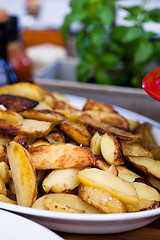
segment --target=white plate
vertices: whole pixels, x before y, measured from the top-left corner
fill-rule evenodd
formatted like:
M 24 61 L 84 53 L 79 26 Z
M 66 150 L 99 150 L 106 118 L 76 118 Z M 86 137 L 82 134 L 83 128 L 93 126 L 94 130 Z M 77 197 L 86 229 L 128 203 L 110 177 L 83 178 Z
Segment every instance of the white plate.
M 8 210 L 17 213 L 35 221 L 51 229 L 58 231 L 77 233 L 84 234 L 107 234 L 112 233 L 123 232 L 136 229 L 146 225 L 152 222 L 157 219 L 160 215 L 160 208 L 152 210 L 137 212 L 133 213 L 113 214 L 82 214 L 70 213 L 54 212 L 43 210 L 29 208 L 0 202 L 0 208 Z M 149 122 L 153 127 L 153 133 L 156 139 L 158 144 L 160 144 L 160 124 L 148 118 L 142 116 L 133 112 L 123 109 L 124 108 L 115 107 L 116 110 L 125 117 L 130 118 L 137 120 L 141 122 Z M 86 100 L 86 99 L 78 97 L 72 96 L 68 96 L 69 99 L 74 106 L 78 108 L 82 108 Z
M 17 215 L 10 212 L 4 211 L 5 210 L 0 210 L 0 233 L 1 239 L 6 240 L 25 240 L 32 239 L 45 240 L 43 239 L 51 240 L 55 239 L 56 240 L 61 240 L 64 239 L 58 236 L 58 235 L 44 227 L 34 222 L 23 217 Z

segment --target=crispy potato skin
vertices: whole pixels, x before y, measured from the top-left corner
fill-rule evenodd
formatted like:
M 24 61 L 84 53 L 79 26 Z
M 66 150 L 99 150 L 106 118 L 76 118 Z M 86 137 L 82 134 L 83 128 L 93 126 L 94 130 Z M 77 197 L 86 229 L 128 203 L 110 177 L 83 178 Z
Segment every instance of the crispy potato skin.
M 83 145 L 88 147 L 90 143 L 91 135 L 85 127 L 77 123 L 68 121 L 61 121 L 59 124 L 59 126 L 60 130 L 70 137 L 71 138 L 76 142 Z
M 38 103 L 38 101 L 36 101 L 23 97 L 11 95 L 7 95 L 8 94 L 4 95 L 0 95 L 0 104 L 4 105 L 7 109 L 9 109 L 13 111 L 19 112 L 29 109 L 34 108 Z
M 91 151 L 87 148 L 73 145 L 74 144 L 58 144 L 42 146 L 43 145 L 32 148 L 29 148 L 28 151 L 30 154 L 32 160 L 32 164 L 33 164 L 36 170 L 54 169 L 71 168 L 78 168 L 89 167 L 94 166 L 95 162 L 95 158 Z

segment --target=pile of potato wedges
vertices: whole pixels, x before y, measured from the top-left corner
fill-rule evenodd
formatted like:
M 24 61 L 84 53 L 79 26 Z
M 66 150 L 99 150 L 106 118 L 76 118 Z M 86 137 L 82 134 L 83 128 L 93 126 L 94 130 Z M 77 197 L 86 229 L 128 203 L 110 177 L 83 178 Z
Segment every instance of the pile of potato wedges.
M 157 144 L 152 133 L 152 128 L 149 123 L 141 123 L 135 120 L 126 118 L 118 113 L 112 106 L 88 98 L 82 110 L 75 109 L 68 101 L 64 95 L 56 92 L 49 92 L 41 86 L 37 84 L 20 82 L 12 85 L 8 85 L 0 88 L 0 201 L 18 205 L 46 210 L 76 213 L 90 213 L 94 214 L 111 213 L 119 213 L 134 212 L 153 209 L 159 207 L 160 197 L 160 148 Z

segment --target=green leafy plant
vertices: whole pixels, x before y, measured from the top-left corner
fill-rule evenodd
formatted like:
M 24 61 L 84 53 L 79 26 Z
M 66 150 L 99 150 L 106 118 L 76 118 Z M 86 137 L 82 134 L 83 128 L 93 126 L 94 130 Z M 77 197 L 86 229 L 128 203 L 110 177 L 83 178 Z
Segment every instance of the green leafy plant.
M 131 23 L 131 26 L 116 26 L 115 21 L 115 13 L 117 9 L 117 1 L 111 0 L 70 0 L 71 13 L 66 16 L 62 28 L 63 35 L 67 39 L 70 33 L 71 25 L 76 22 L 81 23 L 81 28 L 75 37 L 77 53 L 79 57 L 80 62 L 77 68 L 77 76 L 79 81 L 84 82 L 88 82 L 91 78 L 93 82 L 101 84 L 120 85 L 140 87 L 142 79 L 147 72 L 147 65 L 153 60 L 158 63 L 160 62 L 160 42 L 151 40 L 157 35 L 153 32 L 147 31 L 144 28 L 144 23 L 152 21 L 153 22 L 160 22 L 160 9 L 147 10 L 146 8 L 147 0 L 143 0 L 140 6 L 122 7 L 127 13 L 126 21 Z

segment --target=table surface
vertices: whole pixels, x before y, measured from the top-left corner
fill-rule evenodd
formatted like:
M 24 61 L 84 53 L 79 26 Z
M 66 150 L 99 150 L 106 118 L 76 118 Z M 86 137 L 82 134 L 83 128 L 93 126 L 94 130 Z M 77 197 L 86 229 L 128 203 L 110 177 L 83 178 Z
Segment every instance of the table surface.
M 105 240 L 103 239 L 112 240 L 136 240 L 134 239 L 141 240 L 159 240 L 160 238 L 160 218 L 148 225 L 139 229 L 134 230 L 122 233 L 110 234 L 94 235 L 88 234 L 90 235 L 84 234 L 73 234 L 71 233 L 55 232 L 63 238 L 67 240 L 82 240 L 80 239 L 87 240 Z

